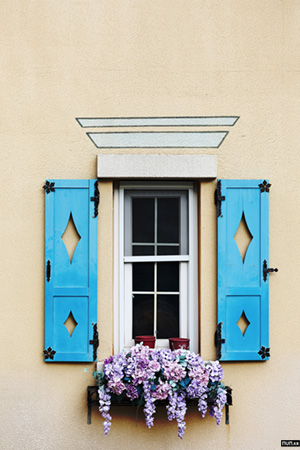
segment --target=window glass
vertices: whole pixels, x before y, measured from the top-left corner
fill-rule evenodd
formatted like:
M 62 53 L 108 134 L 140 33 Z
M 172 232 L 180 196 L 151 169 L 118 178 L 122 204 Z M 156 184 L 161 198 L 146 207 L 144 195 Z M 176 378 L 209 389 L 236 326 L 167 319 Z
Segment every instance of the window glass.
M 179 262 L 158 262 L 157 265 L 157 289 L 159 293 L 164 291 L 168 292 L 179 292 Z
M 179 337 L 179 295 L 158 295 L 157 300 L 157 338 L 161 339 L 173 337 Z
M 188 255 L 188 204 L 187 191 L 139 191 L 129 190 L 125 192 L 125 238 L 124 243 L 125 255 L 131 256 L 172 255 Z
M 157 255 L 179 255 L 179 249 L 180 249 L 179 245 L 166 246 L 164 245 L 158 245 L 157 248 Z
M 157 198 L 157 243 L 175 243 L 179 244 L 179 229 L 180 225 L 179 214 L 179 198 L 173 198 L 171 197 L 167 198 Z
M 155 335 L 158 341 L 157 345 L 167 346 L 169 337 L 183 337 L 187 336 L 189 252 L 189 202 L 189 190 L 163 189 L 131 189 L 124 189 L 124 250 L 125 278 L 124 282 L 126 305 L 125 339 L 126 345 L 130 345 L 135 336 L 142 335 Z
M 153 245 L 134 245 L 133 243 L 132 250 L 132 255 L 135 256 L 150 256 L 155 254 L 155 246 Z
M 154 263 L 140 262 L 142 263 L 133 263 L 133 291 L 149 291 L 154 292 Z
M 133 227 L 132 234 L 132 241 L 135 243 L 154 243 L 154 209 L 155 203 L 154 198 L 136 198 L 132 197 L 132 223 Z
M 133 308 L 133 322 L 132 339 L 136 336 L 145 335 L 154 335 L 154 295 L 144 294 L 135 294 L 132 296 Z

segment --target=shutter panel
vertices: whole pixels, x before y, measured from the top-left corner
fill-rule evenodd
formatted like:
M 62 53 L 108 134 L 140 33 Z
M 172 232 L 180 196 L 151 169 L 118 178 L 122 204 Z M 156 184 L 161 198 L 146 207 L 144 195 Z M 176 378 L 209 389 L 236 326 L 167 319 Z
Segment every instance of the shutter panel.
M 97 216 L 97 208 L 91 197 L 96 196 L 97 184 L 94 180 L 48 180 L 44 186 L 45 190 L 45 345 L 44 356 L 46 362 L 68 361 L 73 362 L 86 362 L 96 360 L 96 349 L 93 353 L 93 345 L 89 343 L 97 336 L 97 275 Z
M 218 185 L 219 190 L 216 196 L 221 202 L 221 212 L 218 208 L 218 327 L 216 335 L 216 343 L 219 350 L 218 359 L 225 361 L 240 361 L 255 360 L 260 361 L 268 359 L 269 354 L 268 285 L 268 276 L 264 282 L 263 271 L 263 264 L 264 260 L 268 261 L 268 216 L 269 186 L 265 180 L 219 180 Z M 243 227 L 242 239 L 240 232 Z

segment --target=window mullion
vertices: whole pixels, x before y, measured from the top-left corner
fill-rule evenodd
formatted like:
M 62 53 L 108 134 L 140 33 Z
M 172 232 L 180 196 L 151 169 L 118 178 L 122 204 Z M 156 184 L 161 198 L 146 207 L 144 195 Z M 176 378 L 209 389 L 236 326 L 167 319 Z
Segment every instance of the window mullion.
M 155 261 L 154 266 L 154 335 L 157 339 L 157 264 Z
M 155 198 L 155 203 L 154 220 L 154 240 L 155 252 L 155 256 L 157 256 L 157 204 L 158 200 L 156 196 Z

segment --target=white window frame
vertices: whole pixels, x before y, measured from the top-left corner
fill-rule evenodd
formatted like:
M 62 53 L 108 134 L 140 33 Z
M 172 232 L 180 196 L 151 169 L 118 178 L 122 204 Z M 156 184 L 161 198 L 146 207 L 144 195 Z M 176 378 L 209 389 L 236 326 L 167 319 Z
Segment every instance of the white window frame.
M 134 340 L 129 337 L 132 327 L 132 316 L 130 291 L 132 280 L 132 263 L 136 257 L 124 256 L 124 196 L 125 190 L 188 190 L 188 225 L 189 237 L 188 241 L 189 255 L 168 256 L 167 261 L 180 260 L 180 336 L 190 338 L 190 350 L 199 353 L 199 342 L 198 293 L 198 190 L 195 182 L 171 182 L 167 181 L 157 182 L 145 181 L 135 182 L 123 181 L 114 184 L 114 352 L 116 353 L 135 344 Z M 157 347 L 168 347 L 168 340 L 157 340 Z M 139 257 L 139 261 L 153 261 L 153 257 Z M 166 256 L 155 256 L 156 261 L 166 261 Z M 181 301 L 186 298 L 186 302 Z

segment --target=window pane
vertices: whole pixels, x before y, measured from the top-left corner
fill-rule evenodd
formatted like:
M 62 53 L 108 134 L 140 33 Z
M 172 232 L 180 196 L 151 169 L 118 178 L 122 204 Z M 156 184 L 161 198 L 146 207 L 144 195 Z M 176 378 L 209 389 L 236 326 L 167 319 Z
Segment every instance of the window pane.
M 158 295 L 157 300 L 157 337 L 158 339 L 174 337 L 179 337 L 179 295 Z
M 133 263 L 133 291 L 154 291 L 154 263 Z
M 134 294 L 133 297 L 133 322 L 132 339 L 136 336 L 145 335 L 154 335 L 154 296 L 146 294 Z
M 162 292 L 162 291 L 179 292 L 179 262 L 163 262 L 161 263 L 157 263 L 157 291 Z
M 179 243 L 179 198 L 158 198 L 158 212 L 157 223 L 158 243 Z
M 179 253 L 179 245 L 177 246 L 167 246 L 159 245 L 157 248 L 157 255 L 178 255 Z
M 149 245 L 145 246 L 136 245 L 132 246 L 132 255 L 135 256 L 150 256 L 154 255 L 154 245 L 152 246 Z
M 133 238 L 133 242 L 145 242 L 154 243 L 154 198 L 136 198 L 132 197 L 132 210 Z

